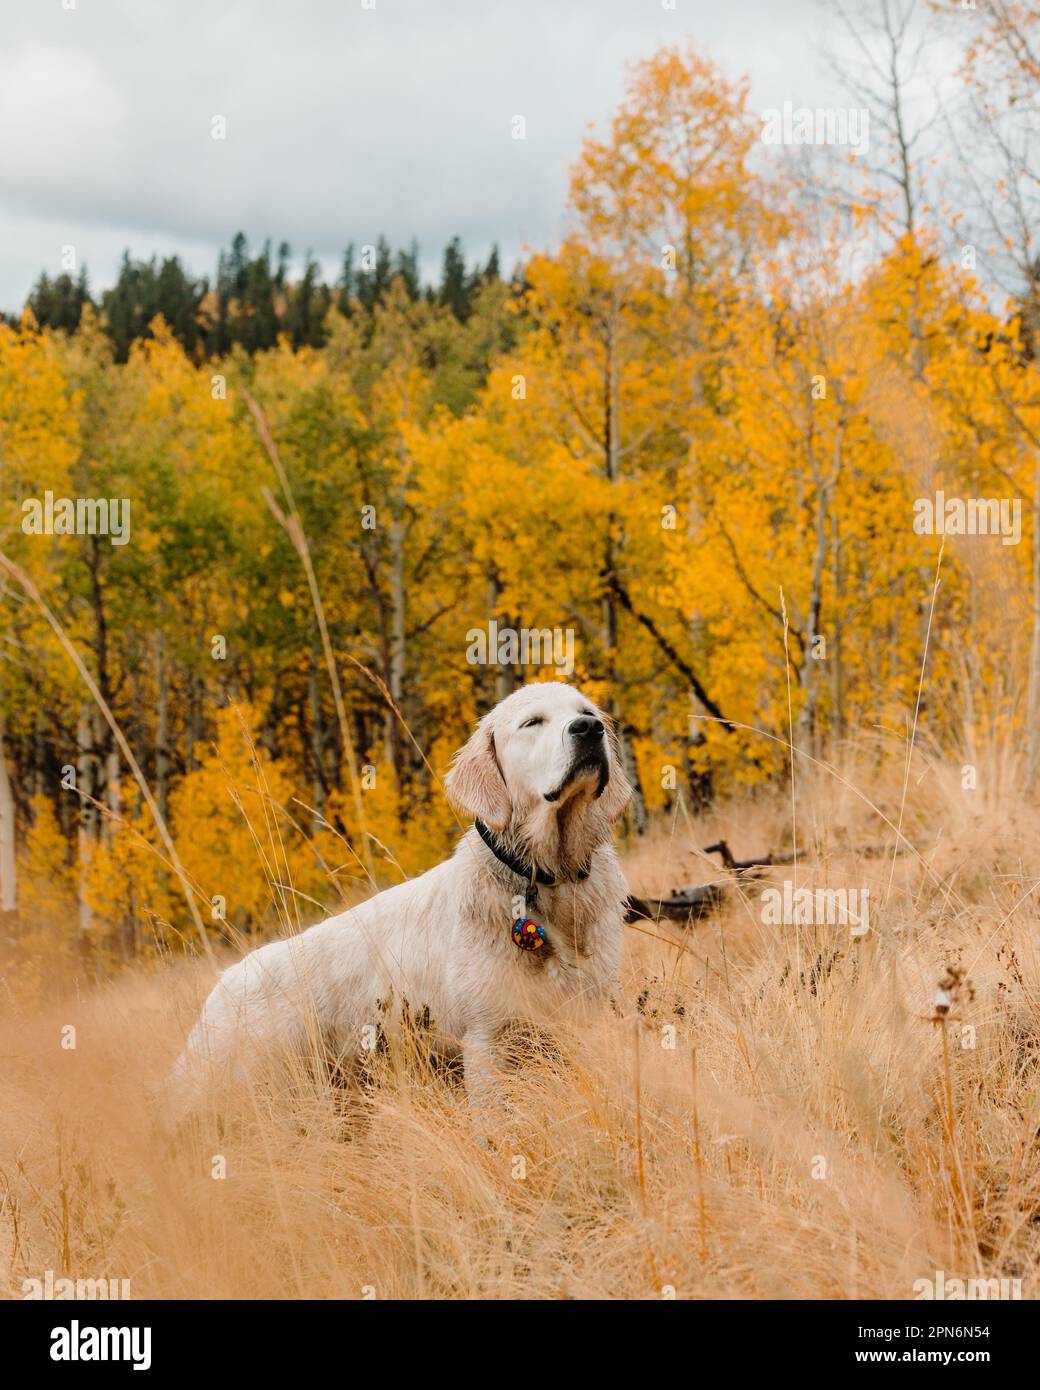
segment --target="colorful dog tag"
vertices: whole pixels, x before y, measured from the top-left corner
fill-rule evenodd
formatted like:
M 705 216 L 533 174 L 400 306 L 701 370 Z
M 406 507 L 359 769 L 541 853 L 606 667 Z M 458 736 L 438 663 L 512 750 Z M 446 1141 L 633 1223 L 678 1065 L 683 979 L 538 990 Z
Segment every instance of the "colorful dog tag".
M 520 918 L 512 925 L 512 938 L 516 946 L 523 950 L 541 950 L 546 940 L 546 931 L 542 925 L 530 918 Z

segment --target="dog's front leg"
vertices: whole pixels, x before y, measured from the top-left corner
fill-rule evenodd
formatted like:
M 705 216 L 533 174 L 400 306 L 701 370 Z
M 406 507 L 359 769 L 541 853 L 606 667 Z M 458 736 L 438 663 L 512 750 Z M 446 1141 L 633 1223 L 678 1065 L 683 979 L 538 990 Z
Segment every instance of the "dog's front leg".
M 494 1051 L 494 1034 L 485 1027 L 468 1029 L 462 1040 L 462 1053 L 465 1091 L 472 1119 L 479 1138 L 484 1147 L 490 1147 L 493 1138 L 499 1129 L 504 1115 Z

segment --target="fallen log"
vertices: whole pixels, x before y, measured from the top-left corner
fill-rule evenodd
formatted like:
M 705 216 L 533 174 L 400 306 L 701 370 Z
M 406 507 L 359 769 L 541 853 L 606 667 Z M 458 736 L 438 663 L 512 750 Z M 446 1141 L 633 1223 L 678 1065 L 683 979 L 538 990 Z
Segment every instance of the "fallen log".
M 726 841 L 722 840 L 705 847 L 699 852 L 705 854 L 718 853 L 725 868 L 732 873 L 741 873 L 764 867 L 791 864 L 811 858 L 810 852 L 803 849 L 793 852 L 778 854 L 770 853 L 763 857 L 741 860 L 735 859 Z M 893 853 L 892 846 L 871 845 L 861 847 L 847 846 L 848 851 L 862 858 L 872 858 Z M 898 846 L 895 852 L 900 855 L 907 852 L 906 846 Z
M 724 885 L 709 883 L 685 888 L 665 898 L 643 898 L 632 895 L 626 900 L 625 922 L 642 920 L 657 921 L 663 919 L 687 922 L 710 914 L 722 906 L 727 891 Z M 724 868 L 731 874 L 752 876 L 755 870 L 772 866 L 791 864 L 810 857 L 806 851 L 771 854 L 757 858 L 738 860 L 734 857 L 726 841 L 722 840 L 701 849 L 702 854 L 719 854 Z M 874 857 L 892 852 L 889 846 L 868 846 L 854 851 L 862 857 Z M 904 853 L 901 846 L 896 852 Z
M 627 899 L 625 921 L 649 920 L 658 921 L 662 919 L 685 922 L 709 915 L 723 905 L 725 893 L 724 885 L 710 883 L 687 887 L 665 898 L 642 898 L 632 895 Z M 721 840 L 715 844 L 705 847 L 703 853 L 719 853 L 726 869 L 734 873 L 752 870 L 765 865 L 793 861 L 794 856 L 769 856 L 764 859 L 739 861 L 735 860 L 726 842 Z
M 703 848 L 702 853 L 707 854 L 718 853 L 725 868 L 731 872 L 740 872 L 768 866 L 792 863 L 796 861 L 796 855 L 792 853 L 779 855 L 769 854 L 764 857 L 744 860 L 735 860 L 725 839 Z
M 690 887 L 665 899 L 629 897 L 626 903 L 625 921 L 630 922 L 644 919 L 654 921 L 664 918 L 672 920 L 687 921 L 707 915 L 721 905 L 723 898 L 723 890 L 719 885 L 707 884 Z

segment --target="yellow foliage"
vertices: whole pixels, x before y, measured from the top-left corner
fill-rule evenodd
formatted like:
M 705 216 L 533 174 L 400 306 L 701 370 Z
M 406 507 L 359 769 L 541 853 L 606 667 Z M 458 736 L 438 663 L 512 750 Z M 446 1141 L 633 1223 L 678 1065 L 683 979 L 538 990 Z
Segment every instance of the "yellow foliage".
M 151 952 L 164 938 L 164 924 L 169 921 L 172 909 L 181 907 L 177 884 L 163 863 L 161 845 L 150 813 L 144 808 L 130 817 L 105 822 L 105 838 L 91 847 L 89 859 L 83 872 L 83 893 L 93 915 L 92 944 L 95 950 L 104 949 L 117 957 Z
M 403 800 L 390 762 L 384 758 L 377 763 L 366 763 L 360 775 L 363 822 L 359 820 L 348 778 L 345 787 L 330 796 L 325 815 L 330 824 L 340 824 L 345 838 L 338 847 L 339 858 L 343 865 L 343 878 L 360 878 L 363 871 L 355 856 L 363 856 L 363 838 L 367 835 L 372 845 L 379 886 L 387 886 L 429 868 L 447 853 L 458 827 L 444 796 L 439 793 L 423 803 L 407 805 Z
M 0 457 L 6 495 L 52 491 L 133 499 L 132 544 L 114 549 L 85 537 L 27 537 L 7 514 L 0 541 L 30 572 L 112 704 L 149 778 L 162 779 L 174 836 L 213 934 L 293 929 L 366 888 L 369 861 L 380 885 L 420 871 L 449 851 L 457 828 L 436 779 L 479 715 L 511 684 L 568 675 L 614 716 L 647 813 L 675 813 L 678 796 L 787 778 L 789 728 L 799 754 L 826 759 L 851 739 L 919 724 L 920 737 L 966 759 L 978 739 L 1027 743 L 1038 776 L 1035 572 L 1040 398 L 1029 306 L 998 311 L 983 298 L 982 275 L 949 266 L 926 220 L 851 273 L 846 209 L 821 192 L 808 208 L 790 175 L 763 175 L 747 89 L 691 47 L 670 47 L 634 65 L 624 100 L 604 132 L 587 138 L 570 176 L 568 236 L 527 260 L 518 284 L 488 283 L 460 318 L 395 279 L 373 307 L 328 313 L 326 343 L 193 362 L 160 317 L 120 365 L 90 312 L 72 336 L 0 325 Z M 81 682 L 34 606 L 0 587 L 7 632 L 0 682 L 6 742 L 17 774 L 69 759 L 85 710 Z M 155 830 L 136 816 L 106 827 L 81 875 L 102 943 L 141 942 L 144 925 L 169 920 L 176 941 L 189 925 L 179 887 L 154 853 Z M 914 530 L 915 502 L 940 490 L 966 498 L 1014 498 L 1022 507 L 1020 543 L 948 535 L 932 608 L 941 537 Z M 574 669 L 532 664 L 502 672 L 469 661 L 467 633 L 489 625 L 563 632 Z M 855 209 L 857 245 L 888 225 L 869 199 Z M 100 766 L 116 751 L 99 723 L 93 749 Z M 350 785 L 348 741 L 363 771 L 359 792 Z M 247 406 L 247 389 L 267 417 L 268 436 Z M 41 819 L 31 853 L 55 831 Z
M 76 893 L 73 873 L 69 860 L 68 845 L 49 798 L 37 794 L 30 803 L 30 822 L 18 858 L 19 904 L 23 920 L 35 931 L 45 931 L 70 941 L 76 933 Z
M 282 762 L 265 758 L 258 741 L 258 716 L 245 704 L 221 710 L 216 719 L 216 744 L 202 756 L 200 766 L 184 775 L 170 799 L 170 825 L 183 866 L 201 895 L 203 922 L 220 928 L 222 911 L 231 930 L 294 929 L 319 915 L 309 899 L 319 898 L 328 886 L 307 840 L 293 823 L 302 824 L 306 815 L 294 801 L 297 791 L 291 772 Z
M 76 885 L 67 843 L 50 800 L 38 794 L 30 802 L 30 823 L 21 845 L 17 863 L 19 906 L 23 929 L 20 935 L 18 964 L 20 980 L 30 993 L 42 989 L 51 972 L 66 968 L 75 958 L 77 927 Z

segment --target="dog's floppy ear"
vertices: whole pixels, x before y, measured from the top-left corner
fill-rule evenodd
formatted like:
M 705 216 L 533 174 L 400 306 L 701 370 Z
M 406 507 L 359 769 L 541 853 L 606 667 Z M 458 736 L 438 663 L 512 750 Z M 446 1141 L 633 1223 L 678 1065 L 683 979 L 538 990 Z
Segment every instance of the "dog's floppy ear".
M 625 810 L 633 794 L 633 790 L 622 768 L 620 747 L 616 732 L 610 721 L 605 721 L 608 728 L 608 739 L 610 750 L 610 769 L 608 779 L 600 798 L 600 805 L 611 824 L 618 820 Z
M 482 721 L 466 744 L 456 754 L 445 782 L 445 793 L 455 805 L 483 821 L 491 830 L 502 831 L 507 827 L 511 811 L 511 803 L 496 755 L 492 730 Z

